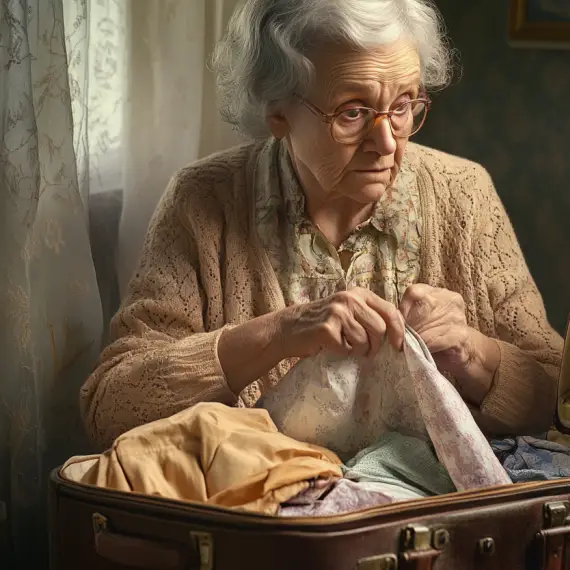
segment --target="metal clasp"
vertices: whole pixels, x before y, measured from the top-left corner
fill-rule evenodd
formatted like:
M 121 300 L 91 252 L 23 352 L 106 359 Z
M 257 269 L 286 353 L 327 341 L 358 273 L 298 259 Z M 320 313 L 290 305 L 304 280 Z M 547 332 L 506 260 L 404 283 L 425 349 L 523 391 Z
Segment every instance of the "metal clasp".
M 92 521 L 93 527 L 95 534 L 105 531 L 109 530 L 109 522 L 107 518 L 103 515 L 99 513 L 93 513 L 92 517 Z
M 564 526 L 568 524 L 567 519 L 568 514 L 570 511 L 570 502 L 554 502 L 552 503 L 547 503 L 544 507 L 544 520 L 546 528 L 552 528 Z
M 439 556 L 441 552 L 450 541 L 450 533 L 444 529 L 433 530 L 423 525 L 410 525 L 402 530 L 400 538 L 401 553 L 399 558 L 393 554 L 386 554 L 363 559 L 357 563 L 356 570 L 431 570 L 435 561 Z
M 402 531 L 401 540 L 403 551 L 400 558 L 403 568 L 411 570 L 416 569 L 431 570 L 435 561 L 441 555 L 441 550 L 449 541 L 449 535 L 447 532 L 437 531 L 437 538 L 438 548 L 433 548 L 432 539 L 435 535 L 430 528 L 420 525 L 414 525 L 406 528 Z
M 561 570 L 567 567 L 569 555 L 569 549 L 567 544 L 567 540 L 570 534 L 570 529 L 568 516 L 570 512 L 570 502 L 553 502 L 547 503 L 544 507 L 544 523 L 545 529 L 541 531 L 537 534 L 537 539 L 540 546 L 541 566 L 542 570 Z
M 428 527 L 417 525 L 406 527 L 402 532 L 402 548 L 405 550 L 412 550 L 417 551 L 431 549 L 431 542 L 432 532 Z
M 190 532 L 190 536 L 195 544 L 199 557 L 200 563 L 199 570 L 213 570 L 214 566 L 214 542 L 211 534 L 203 532 Z
M 396 555 L 384 555 L 361 559 L 357 564 L 356 570 L 398 570 L 398 563 Z

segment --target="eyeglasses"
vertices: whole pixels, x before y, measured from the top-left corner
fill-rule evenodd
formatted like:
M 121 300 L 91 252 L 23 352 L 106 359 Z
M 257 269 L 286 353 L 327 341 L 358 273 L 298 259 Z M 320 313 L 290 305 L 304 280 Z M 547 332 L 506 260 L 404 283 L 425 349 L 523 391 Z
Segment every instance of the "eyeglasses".
M 427 96 L 411 100 L 401 104 L 389 111 L 380 112 L 374 109 L 366 107 L 355 107 L 332 114 L 325 113 L 301 97 L 296 97 L 305 107 L 330 125 L 330 133 L 333 139 L 342 144 L 356 144 L 361 142 L 369 135 L 380 119 L 384 117 L 388 118 L 392 133 L 395 138 L 407 138 L 417 133 L 424 124 L 431 102 Z

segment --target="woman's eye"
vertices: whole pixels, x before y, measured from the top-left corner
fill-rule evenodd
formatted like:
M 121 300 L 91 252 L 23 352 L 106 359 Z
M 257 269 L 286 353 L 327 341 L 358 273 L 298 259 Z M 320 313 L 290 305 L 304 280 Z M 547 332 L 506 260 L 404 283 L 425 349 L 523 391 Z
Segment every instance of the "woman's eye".
M 358 108 L 353 108 L 355 109 L 349 109 L 345 111 L 342 113 L 342 117 L 349 120 L 355 120 L 361 118 L 363 114 L 362 109 Z
M 409 112 L 409 102 L 404 102 L 406 103 L 401 103 L 396 106 L 393 110 L 393 114 L 398 115 L 403 115 Z

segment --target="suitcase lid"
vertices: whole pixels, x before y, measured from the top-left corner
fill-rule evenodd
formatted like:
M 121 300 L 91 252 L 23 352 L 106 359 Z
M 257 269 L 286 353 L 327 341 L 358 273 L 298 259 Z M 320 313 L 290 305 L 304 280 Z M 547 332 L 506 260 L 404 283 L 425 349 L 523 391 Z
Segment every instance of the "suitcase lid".
M 555 421 L 557 430 L 565 434 L 570 434 L 570 317 L 569 319 L 565 339 L 560 372 L 558 382 L 558 392 L 556 416 Z

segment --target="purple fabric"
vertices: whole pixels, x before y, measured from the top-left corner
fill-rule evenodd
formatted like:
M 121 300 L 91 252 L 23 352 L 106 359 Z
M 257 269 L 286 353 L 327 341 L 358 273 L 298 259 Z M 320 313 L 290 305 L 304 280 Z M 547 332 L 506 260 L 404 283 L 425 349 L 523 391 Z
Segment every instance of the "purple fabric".
M 371 491 L 363 488 L 357 483 L 341 478 L 330 491 L 318 498 L 312 495 L 301 494 L 290 502 L 283 505 L 278 516 L 287 517 L 318 517 L 339 515 L 387 504 L 392 502 L 391 498 L 380 492 Z M 306 504 L 298 504 L 304 499 Z

